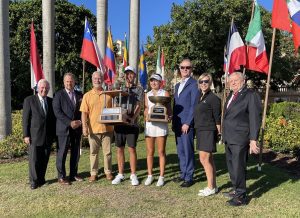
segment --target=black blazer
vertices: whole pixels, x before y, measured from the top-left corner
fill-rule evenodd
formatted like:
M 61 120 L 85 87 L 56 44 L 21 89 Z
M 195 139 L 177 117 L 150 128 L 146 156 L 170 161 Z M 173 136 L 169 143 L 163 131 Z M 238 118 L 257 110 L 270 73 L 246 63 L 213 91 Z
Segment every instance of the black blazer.
M 23 132 L 23 137 L 31 137 L 31 144 L 34 146 L 51 146 L 55 137 L 55 118 L 52 107 L 52 98 L 46 97 L 48 108 L 47 114 L 46 116 L 43 110 L 40 101 L 37 95 L 26 97 L 23 104 L 23 114 L 22 118 Z
M 69 135 L 69 132 L 71 128 L 70 125 L 71 121 L 76 120 L 81 120 L 81 112 L 79 111 L 81 102 L 82 100 L 82 94 L 79 92 L 75 91 L 76 104 L 74 108 L 74 106 L 70 99 L 68 94 L 65 89 L 61 89 L 55 93 L 53 100 L 53 107 L 54 113 L 56 117 L 56 135 L 65 136 Z M 82 134 L 82 128 L 80 127 L 74 130 L 79 136 Z
M 224 111 L 224 116 L 222 132 L 223 140 L 225 143 L 237 145 L 245 145 L 249 144 L 250 140 L 258 140 L 259 133 L 261 122 L 261 117 L 262 111 L 261 102 L 260 98 L 258 94 L 252 90 L 248 89 L 245 86 L 238 94 L 237 98 L 227 107 L 228 102 L 231 97 L 232 93 L 228 96 L 225 104 Z
M 213 93 L 210 91 L 206 93 L 205 94 L 201 100 L 201 96 L 198 102 L 194 109 L 194 123 L 195 129 L 200 130 L 207 130 L 205 131 L 212 130 L 217 130 L 216 125 L 220 125 L 221 121 L 221 102 L 219 98 Z M 199 95 L 202 96 L 202 93 Z

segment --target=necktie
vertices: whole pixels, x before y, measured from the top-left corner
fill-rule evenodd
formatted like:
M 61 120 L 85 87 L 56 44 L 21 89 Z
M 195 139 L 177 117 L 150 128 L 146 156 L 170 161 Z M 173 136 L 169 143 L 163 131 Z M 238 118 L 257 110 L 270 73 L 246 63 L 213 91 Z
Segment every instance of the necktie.
M 44 112 L 45 116 L 47 113 L 47 105 L 46 100 L 42 98 L 41 101 L 42 108 Z
M 75 104 L 75 97 L 74 92 L 70 92 L 69 94 L 71 102 L 72 102 L 75 107 L 76 102 Z
M 233 96 L 231 100 L 228 104 L 227 107 L 228 108 L 231 103 L 232 105 L 232 101 L 233 103 L 236 99 L 238 95 L 238 92 L 234 93 L 233 92 Z

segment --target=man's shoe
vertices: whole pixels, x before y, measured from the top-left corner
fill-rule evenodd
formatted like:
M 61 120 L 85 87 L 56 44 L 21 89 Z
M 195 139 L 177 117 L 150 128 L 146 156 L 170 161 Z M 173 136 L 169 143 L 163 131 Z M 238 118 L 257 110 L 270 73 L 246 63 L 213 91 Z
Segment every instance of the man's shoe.
M 227 198 L 230 198 L 231 199 L 235 197 L 236 192 L 233 190 L 232 190 L 228 192 L 223 192 L 222 195 Z
M 235 197 L 227 201 L 227 204 L 231 206 L 239 206 L 246 205 L 246 198 L 244 197 Z
M 180 186 L 184 188 L 187 188 L 193 185 L 193 181 L 184 181 Z
M 61 178 L 62 179 L 58 179 L 58 183 L 62 185 L 70 185 L 70 182 L 68 180 Z
M 90 183 L 98 181 L 97 180 L 97 175 L 93 175 L 88 178 L 90 179 L 88 179 Z
M 116 179 L 112 180 L 112 184 L 114 185 L 118 185 L 119 184 L 125 179 L 124 175 L 119 173 L 115 178 Z
M 82 180 L 84 179 L 78 176 L 74 176 L 76 177 L 72 177 L 71 176 L 70 181 L 75 181 L 80 182 L 84 181 Z
M 134 186 L 140 185 L 139 184 L 139 182 L 137 177 L 136 174 L 131 174 L 130 178 L 131 182 L 131 185 Z
M 175 179 L 174 177 L 172 181 L 176 183 L 179 183 L 184 181 L 185 180 L 180 177 L 176 177 Z
M 107 173 L 109 174 L 106 174 L 106 179 L 110 181 L 112 181 L 114 177 L 113 176 L 111 173 Z
M 32 184 L 31 183 L 30 188 L 33 190 L 38 188 L 38 185 L 36 184 Z

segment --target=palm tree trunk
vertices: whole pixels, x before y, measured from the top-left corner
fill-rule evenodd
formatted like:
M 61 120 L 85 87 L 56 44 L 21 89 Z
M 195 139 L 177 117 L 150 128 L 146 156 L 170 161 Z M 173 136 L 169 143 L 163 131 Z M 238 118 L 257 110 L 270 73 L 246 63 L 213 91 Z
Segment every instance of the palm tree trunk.
M 139 45 L 139 32 L 140 24 L 139 26 L 140 20 L 140 0 L 130 0 L 130 30 L 129 49 L 129 64 L 136 69 L 137 72 L 138 70 L 138 63 Z
M 0 3 L 0 106 L 0 140 L 11 133 L 12 124 L 11 117 L 11 97 L 10 74 L 10 62 L 9 39 L 9 0 L 1 0 Z
M 107 33 L 106 35 L 107 25 L 107 16 L 108 0 L 97 0 L 97 38 L 97 42 L 100 52 L 101 57 L 104 58 L 105 54 L 106 44 L 106 39 Z
M 48 96 L 52 97 L 55 90 L 55 77 L 54 46 L 54 41 L 55 37 L 54 32 L 54 27 L 55 7 L 54 9 L 55 0 L 42 0 L 42 9 L 43 31 L 43 68 L 46 79 L 49 81 L 50 85 L 50 90 Z

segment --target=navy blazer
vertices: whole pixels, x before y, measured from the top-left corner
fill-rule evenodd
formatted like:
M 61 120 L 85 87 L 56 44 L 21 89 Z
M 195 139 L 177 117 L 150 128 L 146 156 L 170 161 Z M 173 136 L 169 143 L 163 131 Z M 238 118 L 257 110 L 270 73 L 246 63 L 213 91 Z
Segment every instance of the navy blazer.
M 55 134 L 55 118 L 52 107 L 52 98 L 47 97 L 46 99 L 48 108 L 47 109 L 47 115 L 45 115 L 40 102 L 38 95 L 32 95 L 25 98 L 23 105 L 22 123 L 23 127 L 23 137 L 31 137 L 31 144 L 34 146 L 51 146 L 54 140 Z
M 81 120 L 81 112 L 79 111 L 81 102 L 82 100 L 82 94 L 79 92 L 75 91 L 76 105 L 74 106 L 70 99 L 68 94 L 65 89 L 61 89 L 55 93 L 53 100 L 53 110 L 57 120 L 56 121 L 56 135 L 60 135 L 61 136 L 66 135 L 64 136 L 69 135 L 70 125 L 71 121 L 76 120 Z M 80 136 L 82 133 L 82 128 L 80 127 L 76 129 L 75 128 L 76 133 Z
M 197 82 L 194 78 L 190 77 L 186 83 L 183 89 L 179 95 L 178 97 L 178 90 L 180 83 L 177 83 L 175 87 L 174 101 L 173 108 L 173 114 L 172 127 L 173 131 L 179 133 L 181 132 L 181 128 L 183 124 L 186 124 L 190 126 L 190 128 L 193 128 L 193 123 L 194 125 L 193 118 L 194 108 L 199 98 L 199 92 Z
M 231 97 L 232 93 L 228 97 L 224 107 L 224 115 L 222 133 L 223 140 L 225 143 L 237 145 L 245 145 L 249 144 L 250 140 L 258 140 L 261 122 L 261 118 L 262 110 L 261 101 L 259 95 L 255 91 L 248 89 L 245 86 L 238 94 L 237 99 L 230 103 L 228 109 L 227 106 L 228 102 Z

